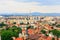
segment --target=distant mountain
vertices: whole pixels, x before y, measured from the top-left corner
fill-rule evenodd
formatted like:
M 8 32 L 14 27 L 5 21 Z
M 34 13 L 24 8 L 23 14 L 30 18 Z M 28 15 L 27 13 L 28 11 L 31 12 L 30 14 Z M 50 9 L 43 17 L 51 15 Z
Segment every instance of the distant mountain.
M 60 13 L 44 13 L 34 12 L 32 13 L 31 14 L 31 15 L 40 16 L 60 16 Z
M 0 14 L 0 16 L 60 16 L 60 13 L 44 13 L 34 12 L 32 13 L 6 13 Z

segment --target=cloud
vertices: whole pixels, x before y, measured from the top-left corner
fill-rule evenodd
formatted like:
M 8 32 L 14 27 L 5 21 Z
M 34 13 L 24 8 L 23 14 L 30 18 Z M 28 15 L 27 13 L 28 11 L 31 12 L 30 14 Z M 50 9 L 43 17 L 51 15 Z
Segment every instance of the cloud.
M 5 0 L 0 0 L 0 13 L 27 13 L 31 12 L 29 11 L 34 12 L 47 13 L 60 13 L 60 5 L 55 5 L 51 6 L 53 5 L 47 6 L 43 5 L 39 5 L 37 4 L 41 4 L 43 3 L 33 2 L 17 2 L 13 0 L 7 0 L 3 1 Z
M 6 0 L 8 1 L 0 1 L 0 10 L 1 14 L 3 11 L 3 13 L 8 12 L 9 13 L 10 12 L 11 13 L 16 13 L 14 12 L 18 13 L 21 12 L 25 13 L 29 12 L 30 8 L 31 8 L 38 4 L 37 2 L 25 2 L 27 3 L 21 2 L 12 1 Z
M 52 6 L 36 6 L 33 10 L 32 8 L 33 12 L 37 11 L 35 12 L 47 13 L 60 13 L 60 5 L 54 5 Z
M 60 0 L 16 0 L 14 1 L 23 2 L 38 2 L 43 4 L 41 5 L 60 5 Z

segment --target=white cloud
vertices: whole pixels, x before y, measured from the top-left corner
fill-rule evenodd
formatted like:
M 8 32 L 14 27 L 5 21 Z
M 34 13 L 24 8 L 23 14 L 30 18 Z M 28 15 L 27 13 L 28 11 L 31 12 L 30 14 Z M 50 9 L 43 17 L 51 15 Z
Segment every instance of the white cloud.
M 15 1 L 0 1 L 0 12 L 9 12 L 13 13 L 14 12 L 19 12 L 17 13 L 22 12 L 29 12 L 29 9 L 33 7 L 39 3 L 33 2 L 29 3 L 31 2 L 28 3 L 27 1 L 27 3 L 21 2 L 20 3 Z
M 43 5 L 39 6 L 37 5 L 40 3 L 34 2 L 17 2 L 13 0 L 7 0 L 3 1 L 5 0 L 0 0 L 0 13 L 22 13 L 20 12 L 25 13 L 29 13 L 30 9 L 32 11 L 30 12 L 35 12 L 48 13 L 60 13 L 60 5 L 50 6 L 41 6 Z
M 56 5 L 52 6 L 36 6 L 33 10 L 32 8 L 33 12 L 35 12 L 33 11 L 44 13 L 60 13 L 60 5 Z

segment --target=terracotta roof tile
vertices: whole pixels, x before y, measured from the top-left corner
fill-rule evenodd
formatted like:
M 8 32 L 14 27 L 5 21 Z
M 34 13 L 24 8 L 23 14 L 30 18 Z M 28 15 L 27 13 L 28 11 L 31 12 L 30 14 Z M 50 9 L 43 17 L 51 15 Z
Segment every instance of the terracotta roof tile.
M 16 38 L 16 40 L 23 40 L 23 38 Z

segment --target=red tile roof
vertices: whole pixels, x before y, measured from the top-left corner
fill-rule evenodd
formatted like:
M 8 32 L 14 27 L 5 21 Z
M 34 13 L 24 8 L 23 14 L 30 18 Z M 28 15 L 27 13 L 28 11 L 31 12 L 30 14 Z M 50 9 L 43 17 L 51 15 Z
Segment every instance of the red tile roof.
M 28 34 L 34 34 L 34 30 L 32 29 L 28 29 Z
M 51 37 L 47 37 L 46 40 L 52 40 L 52 38 Z
M 16 38 L 16 40 L 23 40 L 23 38 Z

